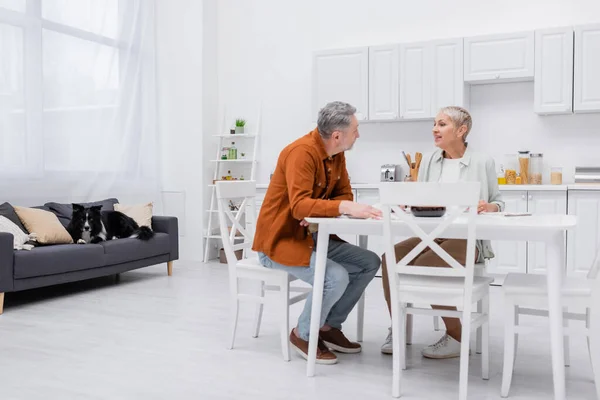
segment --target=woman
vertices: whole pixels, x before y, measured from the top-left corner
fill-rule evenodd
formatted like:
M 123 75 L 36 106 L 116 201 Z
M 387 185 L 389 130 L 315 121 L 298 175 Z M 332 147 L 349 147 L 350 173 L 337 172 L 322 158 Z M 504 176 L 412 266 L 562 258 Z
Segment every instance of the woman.
M 466 139 L 471 130 L 472 120 L 468 111 L 461 107 L 451 106 L 441 109 L 435 119 L 433 130 L 434 144 L 439 149 L 423 158 L 418 175 L 418 182 L 444 182 L 477 181 L 481 183 L 480 198 L 477 213 L 503 211 L 504 205 L 498 187 L 494 160 L 490 157 L 474 151 L 468 146 Z M 460 319 L 443 317 L 447 333 L 436 343 L 422 350 L 423 356 L 429 358 L 451 358 L 460 356 L 461 325 Z M 460 263 L 464 265 L 466 261 L 466 239 L 435 239 L 438 244 Z M 408 264 L 412 265 L 450 267 L 435 252 L 427 248 Z M 397 262 L 407 254 L 420 242 L 420 238 L 411 238 L 395 245 L 395 255 Z M 475 260 L 479 262 L 494 257 L 489 241 L 477 240 Z M 384 293 L 388 308 L 391 313 L 389 284 L 387 274 L 385 254 L 382 259 L 382 278 Z M 382 346 L 381 351 L 386 354 L 392 354 L 392 337 L 391 328 L 386 341 Z M 431 306 L 440 309 L 456 309 L 453 307 Z

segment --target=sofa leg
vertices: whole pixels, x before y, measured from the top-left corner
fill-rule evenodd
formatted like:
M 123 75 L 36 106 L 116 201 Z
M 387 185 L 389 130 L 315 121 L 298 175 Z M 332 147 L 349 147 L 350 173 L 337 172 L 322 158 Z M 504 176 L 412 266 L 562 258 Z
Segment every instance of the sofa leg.
M 173 261 L 169 261 L 167 264 L 167 266 L 168 276 L 172 276 L 173 268 Z
M 4 297 L 4 293 L 0 293 L 0 316 L 3 312 Z

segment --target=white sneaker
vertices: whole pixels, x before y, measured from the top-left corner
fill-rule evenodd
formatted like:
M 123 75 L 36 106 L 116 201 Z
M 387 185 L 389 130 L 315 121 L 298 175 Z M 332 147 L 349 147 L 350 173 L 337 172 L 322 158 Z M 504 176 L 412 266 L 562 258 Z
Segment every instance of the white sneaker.
M 381 347 L 381 352 L 384 354 L 393 354 L 393 349 L 392 334 L 392 330 L 393 329 L 389 328 L 389 332 L 387 337 L 384 343 Z
M 437 343 L 432 345 L 428 346 L 422 350 L 422 355 L 427 358 L 436 359 L 444 359 L 451 358 L 460 357 L 461 343 L 456 340 L 447 334 L 444 334 Z

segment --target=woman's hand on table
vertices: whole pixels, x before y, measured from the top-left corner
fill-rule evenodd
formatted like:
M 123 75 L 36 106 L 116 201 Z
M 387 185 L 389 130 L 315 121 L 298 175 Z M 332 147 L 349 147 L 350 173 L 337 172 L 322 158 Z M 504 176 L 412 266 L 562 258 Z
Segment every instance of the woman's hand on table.
M 478 205 L 477 212 L 479 214 L 483 212 L 490 212 L 488 213 L 494 212 L 498 212 L 499 208 L 497 204 L 492 203 L 488 203 L 483 200 L 480 200 Z

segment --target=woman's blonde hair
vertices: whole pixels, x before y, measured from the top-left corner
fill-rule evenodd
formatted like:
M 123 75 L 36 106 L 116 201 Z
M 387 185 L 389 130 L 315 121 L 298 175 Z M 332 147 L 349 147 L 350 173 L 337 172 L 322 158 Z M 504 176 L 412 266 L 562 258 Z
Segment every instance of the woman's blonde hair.
M 457 129 L 464 125 L 468 128 L 467 129 L 463 136 L 463 141 L 466 142 L 467 135 L 470 133 L 472 126 L 472 119 L 470 113 L 465 109 L 461 107 L 455 106 L 448 106 L 443 108 L 438 112 L 445 114 L 450 118 Z

